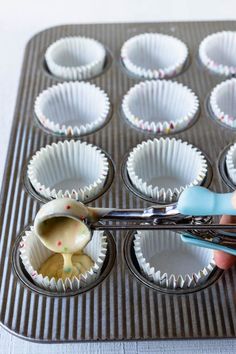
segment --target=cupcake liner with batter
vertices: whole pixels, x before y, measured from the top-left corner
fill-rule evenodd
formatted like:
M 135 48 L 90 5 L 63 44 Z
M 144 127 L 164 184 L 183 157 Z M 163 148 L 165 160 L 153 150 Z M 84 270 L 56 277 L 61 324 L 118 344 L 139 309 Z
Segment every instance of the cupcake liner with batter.
M 46 290 L 54 292 L 64 292 L 70 290 L 74 291 L 89 285 L 98 279 L 107 251 L 107 241 L 103 231 L 95 231 L 91 240 L 84 249 L 84 254 L 88 255 L 94 262 L 94 265 L 85 273 L 80 275 L 80 277 L 66 278 L 65 280 L 61 279 L 50 278 L 38 273 L 38 271 L 43 263 L 54 253 L 44 246 L 35 233 L 33 227 L 28 231 L 26 231 L 20 244 L 20 256 L 26 270 L 36 285 Z

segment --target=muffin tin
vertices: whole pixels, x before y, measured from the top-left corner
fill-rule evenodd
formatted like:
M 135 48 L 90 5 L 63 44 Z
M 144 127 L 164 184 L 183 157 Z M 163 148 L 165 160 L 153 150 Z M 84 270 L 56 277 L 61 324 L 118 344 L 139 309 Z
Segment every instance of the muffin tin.
M 0 317 L 1 325 L 12 333 L 29 340 L 47 342 L 59 342 L 93 340 L 113 340 L 210 338 L 236 337 L 236 305 L 235 301 L 236 273 L 235 268 L 223 272 L 216 268 L 205 282 L 191 289 L 164 289 L 148 281 L 142 274 L 135 256 L 133 247 L 134 233 L 124 231 L 107 233 L 108 250 L 101 274 L 95 283 L 86 288 L 64 294 L 50 293 L 34 285 L 22 266 L 19 251 L 19 246 L 23 230 L 31 225 L 41 202 L 45 202 L 30 185 L 26 174 L 28 161 L 41 147 L 67 138 L 49 132 L 38 124 L 33 112 L 35 99 L 43 90 L 59 82 L 63 82 L 49 73 L 44 60 L 44 54 L 51 43 L 66 36 L 83 36 L 93 38 L 105 45 L 107 56 L 102 74 L 88 81 L 106 91 L 113 107 L 110 119 L 105 126 L 93 133 L 80 137 L 80 140 L 97 146 L 103 150 L 109 158 L 110 171 L 102 192 L 96 199 L 87 201 L 90 205 L 99 207 L 138 208 L 149 206 L 152 202 L 131 187 L 124 166 L 128 153 L 139 143 L 163 135 L 141 131 L 131 126 L 121 114 L 122 99 L 131 87 L 140 81 L 121 66 L 120 50 L 124 42 L 132 36 L 148 32 L 157 32 L 178 37 L 189 47 L 190 61 L 183 72 L 174 79 L 192 89 L 201 102 L 199 115 L 192 124 L 179 133 L 175 132 L 168 134 L 192 144 L 202 151 L 208 162 L 208 173 L 203 184 L 218 192 L 226 192 L 232 190 L 233 186 L 227 175 L 225 168 L 225 156 L 235 137 L 234 130 L 221 125 L 214 119 L 208 119 L 210 114 L 205 99 L 216 85 L 222 81 L 222 77 L 209 72 L 199 64 L 198 47 L 200 43 L 207 35 L 224 30 L 236 30 L 236 22 L 198 22 L 191 23 L 108 24 L 60 26 L 46 30 L 33 37 L 27 45 L 24 61 L 2 189 L 1 200 L 1 259 L 0 272 L 2 276 L 0 300 L 1 312 Z

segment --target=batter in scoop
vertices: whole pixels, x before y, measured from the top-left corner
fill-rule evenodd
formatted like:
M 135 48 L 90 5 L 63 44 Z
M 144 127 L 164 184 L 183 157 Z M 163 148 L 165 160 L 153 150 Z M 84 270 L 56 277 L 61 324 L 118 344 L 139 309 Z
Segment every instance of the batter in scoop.
M 89 230 L 86 225 L 82 222 L 70 217 L 65 217 L 53 217 L 41 222 L 39 229 L 40 234 L 40 238 L 46 247 L 54 252 L 59 253 L 50 257 L 40 269 L 39 272 L 46 276 L 65 279 L 66 278 L 73 278 L 73 276 L 79 276 L 80 274 L 85 272 L 92 267 L 93 261 L 87 255 L 83 254 L 83 249 L 91 239 L 91 235 Z M 71 206 L 68 204 L 67 208 Z
M 45 246 L 49 249 L 55 252 L 62 253 L 70 254 L 75 253 L 83 249 L 90 240 L 91 236 L 89 231 L 85 224 L 74 219 L 69 217 L 53 217 L 48 219 L 41 223 L 40 227 L 40 231 L 41 239 Z
M 62 255 L 58 253 L 52 255 L 43 263 L 38 271 L 38 273 L 43 275 L 44 277 L 47 276 L 50 278 L 54 277 L 57 281 L 60 277 L 64 280 L 67 278 L 73 278 L 74 276 L 78 278 L 83 274 L 87 272 L 94 264 L 93 260 L 87 255 L 81 251 L 72 255 L 72 270 L 68 273 L 64 271 L 64 260 Z

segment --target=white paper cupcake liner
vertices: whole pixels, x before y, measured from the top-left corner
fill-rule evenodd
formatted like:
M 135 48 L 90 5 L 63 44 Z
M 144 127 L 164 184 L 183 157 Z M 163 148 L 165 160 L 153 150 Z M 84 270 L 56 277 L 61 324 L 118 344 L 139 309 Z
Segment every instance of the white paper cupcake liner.
M 101 73 L 104 67 L 106 55 L 106 51 L 103 45 L 96 40 L 84 37 L 66 37 L 58 40 L 49 46 L 45 54 L 45 58 L 49 71 L 58 78 L 69 80 L 82 80 L 91 78 Z
M 90 257 L 94 261 L 94 265 L 85 273 L 80 275 L 80 277 L 66 278 L 66 280 L 51 278 L 38 273 L 38 270 L 45 261 L 54 253 L 45 247 L 35 233 L 32 226 L 31 229 L 25 233 L 20 244 L 20 254 L 24 267 L 36 285 L 46 290 L 56 292 L 63 292 L 69 290 L 74 291 L 91 284 L 98 279 L 107 251 L 107 239 L 103 232 L 104 231 L 95 231 L 91 240 L 84 249 L 84 253 Z
M 85 142 L 70 140 L 71 141 L 57 142 L 42 148 L 33 156 L 28 165 L 28 169 L 27 173 L 30 181 L 35 190 L 42 196 L 48 199 L 68 197 L 76 199 L 84 202 L 89 199 L 95 197 L 102 189 L 106 181 L 109 169 L 108 160 L 102 151 L 95 146 Z
M 207 172 L 207 163 L 205 157 L 197 148 L 190 144 L 174 138 L 162 138 L 143 142 L 135 147 L 129 155 L 127 162 L 127 172 L 134 187 L 142 194 L 147 197 L 152 198 L 156 201 L 165 202 L 175 202 L 178 198 L 181 192 L 187 187 L 201 184 L 206 176 Z
M 162 287 L 172 289 L 183 289 L 192 288 L 196 286 L 200 283 L 204 282 L 214 268 L 215 264 L 213 258 L 213 252 L 212 250 L 195 246 L 189 245 L 181 241 L 180 235 L 170 230 L 153 230 L 143 231 L 138 231 L 135 235 L 134 246 L 135 253 L 141 270 L 144 276 L 150 281 Z
M 108 116 L 110 109 L 110 102 L 106 93 L 98 87 L 92 84 L 83 82 L 66 82 L 55 85 L 43 91 L 35 100 L 34 110 L 37 118 L 44 127 L 55 133 L 68 136 L 79 136 L 93 132 L 104 124 Z
M 236 79 L 232 78 L 221 83 L 216 86 L 213 90 L 210 97 L 210 106 L 215 117 L 220 121 L 232 128 L 236 128 Z
M 204 66 L 214 73 L 228 76 L 236 74 L 236 32 L 230 31 L 221 31 L 223 32 L 214 33 L 206 37 L 201 43 L 199 47 L 199 55 L 200 59 Z
M 228 175 L 232 182 L 236 185 L 236 142 L 235 144 L 231 146 L 226 155 L 226 168 Z
M 125 67 L 132 73 L 137 76 L 142 78 L 149 79 L 169 78 L 175 76 L 181 72 L 188 58 L 188 48 L 183 42 L 176 38 L 171 36 L 158 33 L 144 33 L 131 38 L 124 43 L 121 50 L 121 58 Z
M 136 127 L 143 130 L 155 133 L 171 133 L 183 129 L 185 129 L 196 116 L 199 108 L 199 101 L 197 97 L 191 89 L 179 83 L 163 80 L 164 81 L 157 80 L 159 81 L 147 81 L 139 83 L 130 89 L 123 99 L 122 106 L 123 113 L 130 123 Z

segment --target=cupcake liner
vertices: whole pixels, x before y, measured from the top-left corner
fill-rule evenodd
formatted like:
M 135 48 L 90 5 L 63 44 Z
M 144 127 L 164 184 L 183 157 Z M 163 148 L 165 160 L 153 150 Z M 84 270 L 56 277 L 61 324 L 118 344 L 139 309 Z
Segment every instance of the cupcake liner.
M 92 84 L 83 82 L 66 82 L 55 85 L 45 90 L 36 98 L 34 108 L 35 114 L 37 118 L 44 127 L 57 134 L 69 136 L 78 136 L 91 133 L 103 125 L 107 119 L 110 109 L 110 102 L 106 93 L 98 87 Z
M 199 101 L 196 95 L 187 87 L 179 83 L 164 80 L 162 81 L 148 81 L 139 83 L 130 89 L 123 99 L 122 106 L 123 113 L 130 123 L 136 127 L 143 130 L 155 133 L 169 133 L 186 128 L 197 114 L 199 107 Z
M 49 46 L 45 54 L 45 58 L 49 71 L 58 78 L 69 80 L 82 80 L 91 78 L 101 73 L 105 63 L 106 51 L 103 45 L 96 40 L 84 37 L 66 37 L 58 40 Z
M 210 96 L 210 106 L 214 115 L 218 120 L 231 127 L 236 129 L 236 79 L 232 78 L 221 83 L 216 86 L 213 90 Z
M 229 76 L 230 75 L 234 75 L 236 72 L 236 32 L 230 31 L 223 31 L 221 32 L 214 33 L 206 37 L 201 43 L 199 47 L 199 55 L 200 59 L 204 66 L 208 68 L 212 72 L 217 74 Z
M 69 197 L 83 202 L 97 195 L 102 189 L 106 181 L 108 174 L 109 167 L 107 158 L 97 147 L 85 142 L 71 140 L 52 144 L 42 148 L 33 156 L 29 163 L 27 172 L 29 180 L 36 191 L 42 196 L 48 199 L 57 198 Z
M 132 73 L 137 76 L 142 78 L 149 79 L 169 78 L 175 76 L 181 72 L 188 58 L 188 48 L 184 43 L 175 37 L 158 33 L 144 33 L 131 38 L 124 43 L 121 50 L 121 58 L 125 67 Z
M 175 202 L 178 198 L 181 192 L 187 187 L 201 184 L 206 176 L 207 172 L 207 163 L 205 158 L 197 148 L 190 144 L 174 138 L 162 138 L 143 142 L 135 147 L 129 155 L 127 162 L 127 171 L 131 181 L 135 188 L 145 196 L 156 200 L 160 202 Z
M 215 264 L 213 258 L 213 251 L 209 249 L 192 246 L 181 241 L 180 235 L 170 230 L 149 230 L 147 231 L 137 231 L 135 235 L 134 246 L 135 253 L 141 270 L 144 276 L 150 281 L 162 287 L 172 289 L 183 289 L 192 288 L 203 282 L 209 275 L 214 268 Z
M 98 279 L 107 251 L 107 239 L 103 232 L 104 231 L 95 231 L 91 240 L 84 249 L 84 253 L 90 257 L 94 261 L 94 265 L 85 273 L 80 275 L 80 277 L 66 278 L 66 280 L 51 278 L 38 273 L 38 270 L 43 263 L 54 253 L 45 247 L 35 233 L 32 226 L 29 231 L 26 231 L 20 244 L 20 256 L 26 270 L 35 284 L 44 289 L 55 292 L 63 292 L 69 290 L 74 291 L 89 285 Z
M 234 184 L 236 184 L 236 142 L 235 144 L 231 146 L 226 155 L 226 169 L 229 177 Z

